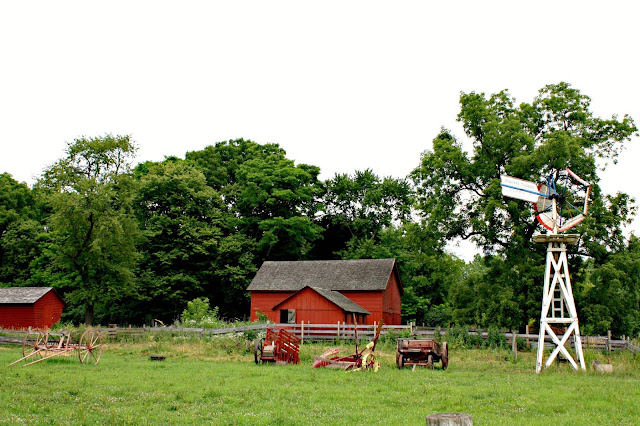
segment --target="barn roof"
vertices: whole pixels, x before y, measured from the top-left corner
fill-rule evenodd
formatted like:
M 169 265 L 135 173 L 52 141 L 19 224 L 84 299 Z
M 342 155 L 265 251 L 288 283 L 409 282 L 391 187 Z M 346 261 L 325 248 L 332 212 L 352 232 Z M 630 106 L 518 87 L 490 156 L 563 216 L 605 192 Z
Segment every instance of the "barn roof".
M 336 291 L 315 287 L 307 286 L 283 300 L 273 307 L 273 310 L 276 310 L 278 306 L 293 298 L 303 290 L 306 288 L 310 288 L 321 296 L 333 303 L 344 311 L 350 313 L 359 313 L 367 315 L 371 313 L 340 293 Z
M 66 304 L 56 290 L 51 287 L 10 287 L 8 288 L 0 288 L 0 304 L 32 304 L 36 302 L 50 291 L 54 292 L 62 302 Z
M 397 267 L 395 259 L 385 259 L 332 260 L 310 261 L 265 261 L 248 287 L 247 291 L 297 291 L 307 286 L 329 290 L 344 291 L 385 291 L 389 278 Z M 402 290 L 401 282 L 399 283 L 401 294 Z

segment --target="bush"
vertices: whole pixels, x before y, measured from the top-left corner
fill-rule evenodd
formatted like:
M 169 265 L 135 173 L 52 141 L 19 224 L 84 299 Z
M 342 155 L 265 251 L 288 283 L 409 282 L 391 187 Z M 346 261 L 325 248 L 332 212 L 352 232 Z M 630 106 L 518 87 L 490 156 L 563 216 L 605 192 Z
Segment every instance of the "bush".
M 187 303 L 187 309 L 184 310 L 181 316 L 181 322 L 184 327 L 199 328 L 214 328 L 223 327 L 224 323 L 218 318 L 218 307 L 211 309 L 210 307 L 208 298 L 197 298 Z
M 481 334 L 468 334 L 467 337 L 467 344 L 469 348 L 481 348 L 483 347 L 485 343 L 483 338 Z
M 504 333 L 500 332 L 497 328 L 489 328 L 488 332 L 488 336 L 486 342 L 487 347 L 492 348 L 507 348 L 507 339 Z
M 455 325 L 447 331 L 446 339 L 448 343 L 451 347 L 463 348 L 467 347 L 468 331 L 465 327 Z

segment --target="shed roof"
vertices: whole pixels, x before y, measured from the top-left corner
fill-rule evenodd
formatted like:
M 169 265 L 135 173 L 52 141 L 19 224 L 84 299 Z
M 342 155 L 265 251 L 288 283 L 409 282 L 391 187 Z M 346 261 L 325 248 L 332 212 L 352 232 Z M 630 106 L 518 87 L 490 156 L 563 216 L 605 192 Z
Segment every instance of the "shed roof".
M 359 313 L 367 315 L 371 313 L 366 310 L 342 294 L 336 291 L 314 287 L 306 286 L 292 295 L 283 300 L 273 307 L 274 310 L 283 303 L 293 298 L 302 291 L 307 288 L 309 288 L 317 293 L 321 296 L 333 303 L 344 311 L 350 313 Z
M 388 281 L 396 266 L 395 258 L 384 259 L 332 260 L 310 261 L 265 261 L 248 287 L 247 291 L 297 291 L 307 286 L 329 290 L 344 291 L 385 291 Z
M 8 288 L 0 288 L 0 304 L 32 304 L 36 302 L 50 291 L 54 292 L 62 302 L 66 304 L 62 297 L 58 294 L 56 290 L 51 287 L 10 287 Z

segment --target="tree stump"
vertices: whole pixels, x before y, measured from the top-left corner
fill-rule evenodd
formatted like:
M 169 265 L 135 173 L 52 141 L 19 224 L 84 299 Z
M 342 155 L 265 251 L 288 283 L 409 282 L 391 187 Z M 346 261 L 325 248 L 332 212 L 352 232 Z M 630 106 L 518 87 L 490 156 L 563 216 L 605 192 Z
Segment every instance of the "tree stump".
M 431 425 L 436 426 L 473 426 L 472 416 L 471 414 L 459 413 L 439 413 L 437 414 L 431 414 L 426 417 L 426 425 L 429 426 Z

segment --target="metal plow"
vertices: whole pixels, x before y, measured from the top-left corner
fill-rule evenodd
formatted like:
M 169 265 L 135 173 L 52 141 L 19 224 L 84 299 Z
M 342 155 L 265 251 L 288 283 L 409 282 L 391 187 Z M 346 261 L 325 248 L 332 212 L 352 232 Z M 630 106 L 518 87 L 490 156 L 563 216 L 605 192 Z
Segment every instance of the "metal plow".
M 98 332 L 94 330 L 88 330 L 83 333 L 77 343 L 73 343 L 70 332 L 62 332 L 57 340 L 51 334 L 37 330 L 30 330 L 25 338 L 23 342 L 22 351 L 23 357 L 8 365 L 13 365 L 23 361 L 28 361 L 24 366 L 31 365 L 52 358 L 62 356 L 72 356 L 76 350 L 81 364 L 97 364 L 100 360 L 102 351 L 101 344 L 101 338 Z

